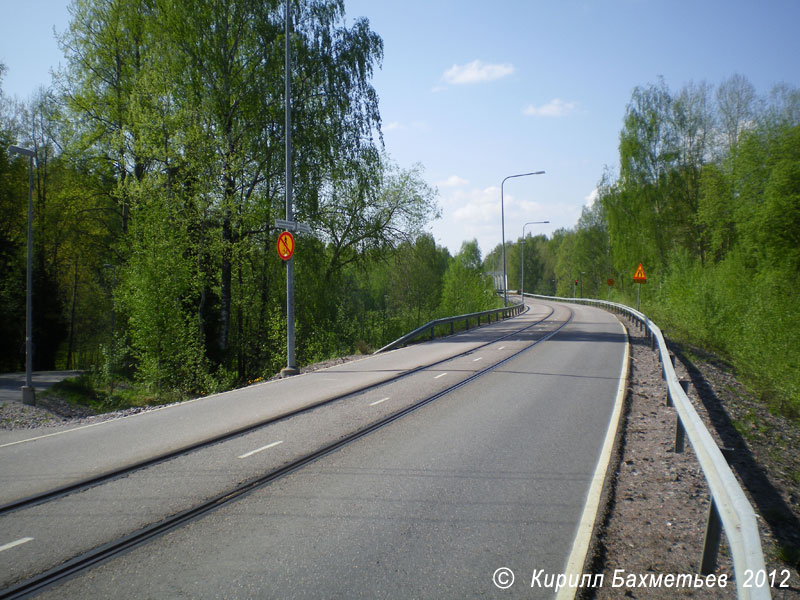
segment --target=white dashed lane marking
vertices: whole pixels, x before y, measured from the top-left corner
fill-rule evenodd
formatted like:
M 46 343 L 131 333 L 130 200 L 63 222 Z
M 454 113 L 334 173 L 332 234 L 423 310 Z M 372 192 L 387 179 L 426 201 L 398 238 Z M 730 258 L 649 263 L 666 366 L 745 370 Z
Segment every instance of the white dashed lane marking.
M 243 459 L 265 450 L 276 446 L 284 442 L 282 441 L 277 441 L 239 456 L 238 458 Z
M 31 541 L 35 538 L 29 537 L 25 537 L 6 544 L 0 547 L 0 552 L 8 550 Z

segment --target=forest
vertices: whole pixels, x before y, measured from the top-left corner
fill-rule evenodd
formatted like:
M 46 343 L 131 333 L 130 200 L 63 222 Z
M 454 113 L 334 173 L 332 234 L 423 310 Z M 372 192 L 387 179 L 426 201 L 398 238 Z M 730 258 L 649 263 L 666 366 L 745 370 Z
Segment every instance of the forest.
M 285 264 L 277 256 L 275 218 L 284 218 L 284 64 L 285 43 L 283 3 L 243 0 L 199 4 L 186 0 L 76 0 L 71 6 L 71 25 L 59 39 L 66 61 L 50 85 L 25 102 L 0 96 L 0 144 L 32 148 L 36 154 L 34 201 L 34 370 L 85 368 L 109 408 L 129 401 L 124 391 L 133 386 L 154 400 L 204 394 L 273 375 L 286 361 Z M 478 243 L 469 241 L 455 258 L 424 230 L 438 214 L 436 191 L 424 181 L 422 167 L 400 168 L 384 153 L 378 100 L 370 79 L 382 60 L 383 43 L 364 18 L 346 27 L 341 0 L 295 2 L 290 47 L 293 57 L 292 115 L 294 212 L 299 221 L 312 225 L 312 235 L 299 234 L 295 260 L 297 359 L 300 365 L 342 354 L 369 351 L 440 315 L 482 310 L 498 304 L 489 279 L 484 276 Z M 0 300 L 1 372 L 24 369 L 25 294 L 28 158 L 3 152 L 0 161 Z
M 670 90 L 663 80 L 634 89 L 626 109 L 619 138 L 619 168 L 607 168 L 598 184 L 596 201 L 586 207 L 574 229 L 558 231 L 550 237 L 525 238 L 525 289 L 529 292 L 610 299 L 636 306 L 636 285 L 631 279 L 640 262 L 648 278 L 641 288 L 641 307 L 671 337 L 714 352 L 729 362 L 772 410 L 796 418 L 800 416 L 800 260 L 800 91 L 785 84 L 775 85 L 768 96 L 760 97 L 751 83 L 741 75 L 732 75 L 715 87 L 706 83 L 688 83 L 679 90 Z M 498 268 L 501 250 L 499 246 L 486 256 L 491 268 Z M 520 252 L 515 246 L 507 249 L 510 265 L 520 265 Z M 519 286 L 519 267 L 511 269 L 509 287 Z
M 34 369 L 84 369 L 100 404 L 111 409 L 130 403 L 191 397 L 270 377 L 286 364 L 285 264 L 277 257 L 275 218 L 284 218 L 284 3 L 249 0 L 197 4 L 188 0 L 73 0 L 70 28 L 58 37 L 65 61 L 49 85 L 24 101 L 0 93 L 0 144 L 34 148 Z M 634 270 L 641 261 L 649 279 L 641 289 L 642 308 L 673 337 L 712 350 L 731 362 L 774 410 L 797 417 L 800 412 L 800 347 L 794 342 L 800 329 L 800 91 L 780 83 L 764 98 L 743 76 L 733 75 L 718 84 L 690 83 L 671 91 L 663 80 L 634 89 L 621 124 L 618 166 L 600 173 L 596 197 L 573 228 L 511 241 L 506 245 L 509 288 L 518 289 L 523 268 L 526 293 L 604 298 L 635 304 Z M 465 241 L 456 257 L 437 245 L 425 226 L 439 216 L 436 190 L 425 181 L 423 165 L 401 168 L 384 152 L 378 99 L 370 79 L 383 60 L 383 41 L 364 18 L 346 26 L 343 0 L 294 2 L 290 47 L 293 57 L 293 188 L 296 219 L 312 226 L 312 234 L 299 234 L 295 259 L 297 358 L 300 365 L 344 354 L 368 352 L 432 319 L 498 306 L 489 272 L 502 271 L 500 246 L 483 257 L 476 241 Z M 0 372 L 24 369 L 28 158 L 1 152 L 0 163 Z

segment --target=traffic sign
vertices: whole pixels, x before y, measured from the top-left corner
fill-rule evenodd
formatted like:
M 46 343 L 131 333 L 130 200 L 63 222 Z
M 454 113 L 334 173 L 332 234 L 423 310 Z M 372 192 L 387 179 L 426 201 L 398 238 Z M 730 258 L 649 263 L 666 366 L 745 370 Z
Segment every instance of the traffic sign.
M 616 281 L 612 278 L 609 278 L 607 281 L 607 283 L 609 287 L 613 287 L 615 282 Z
M 287 231 L 297 231 L 303 233 L 310 234 L 312 230 L 310 226 L 304 223 L 300 223 L 296 221 L 292 221 L 281 219 L 275 219 L 275 227 L 283 229 Z
M 286 261 L 292 257 L 295 247 L 295 241 L 291 233 L 286 230 L 279 235 L 277 243 L 277 250 L 280 258 Z
M 647 278 L 643 270 L 642 264 L 640 263 L 633 277 L 634 282 L 642 284 L 647 282 Z

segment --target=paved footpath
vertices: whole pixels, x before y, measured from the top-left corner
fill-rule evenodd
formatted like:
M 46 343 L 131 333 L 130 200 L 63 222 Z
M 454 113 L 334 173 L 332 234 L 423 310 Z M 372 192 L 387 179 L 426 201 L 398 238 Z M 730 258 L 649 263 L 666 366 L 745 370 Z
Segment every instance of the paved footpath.
M 13 373 L 0 374 L 0 402 L 6 402 L 11 401 L 22 402 L 22 396 L 21 387 L 25 385 L 25 372 Z M 70 371 L 39 371 L 32 373 L 32 383 L 37 392 L 43 391 L 56 383 L 68 378 L 78 376 L 83 372 L 78 370 Z

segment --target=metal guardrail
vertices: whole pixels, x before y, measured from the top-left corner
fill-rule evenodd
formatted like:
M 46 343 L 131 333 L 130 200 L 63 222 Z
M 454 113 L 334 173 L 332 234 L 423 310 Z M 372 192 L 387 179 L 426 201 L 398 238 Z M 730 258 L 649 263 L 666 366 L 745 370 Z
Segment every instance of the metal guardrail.
M 723 527 L 730 546 L 738 598 L 745 600 L 762 600 L 771 598 L 769 585 L 755 512 L 730 468 L 722 453 L 695 410 L 676 374 L 661 329 L 644 314 L 625 305 L 606 301 L 545 296 L 524 294 L 528 297 L 598 306 L 629 315 L 649 336 L 653 350 L 657 346 L 668 391 L 668 399 L 675 407 L 677 414 L 675 452 L 682 451 L 684 436 L 688 438 L 694 450 L 711 492 L 711 503 L 709 509 L 700 573 L 706 575 L 714 572 L 721 533 Z
M 402 346 L 414 339 L 422 335 L 429 330 L 431 340 L 435 339 L 435 327 L 450 324 L 449 336 L 454 333 L 454 325 L 456 322 L 465 321 L 466 325 L 466 329 L 470 329 L 470 320 L 477 320 L 477 326 L 481 326 L 481 319 L 486 316 L 487 324 L 492 322 L 493 315 L 496 321 L 520 314 L 525 310 L 524 303 L 514 305 L 485 311 L 450 317 L 442 318 L 431 321 L 409 333 L 391 342 L 373 353 L 376 354 Z

